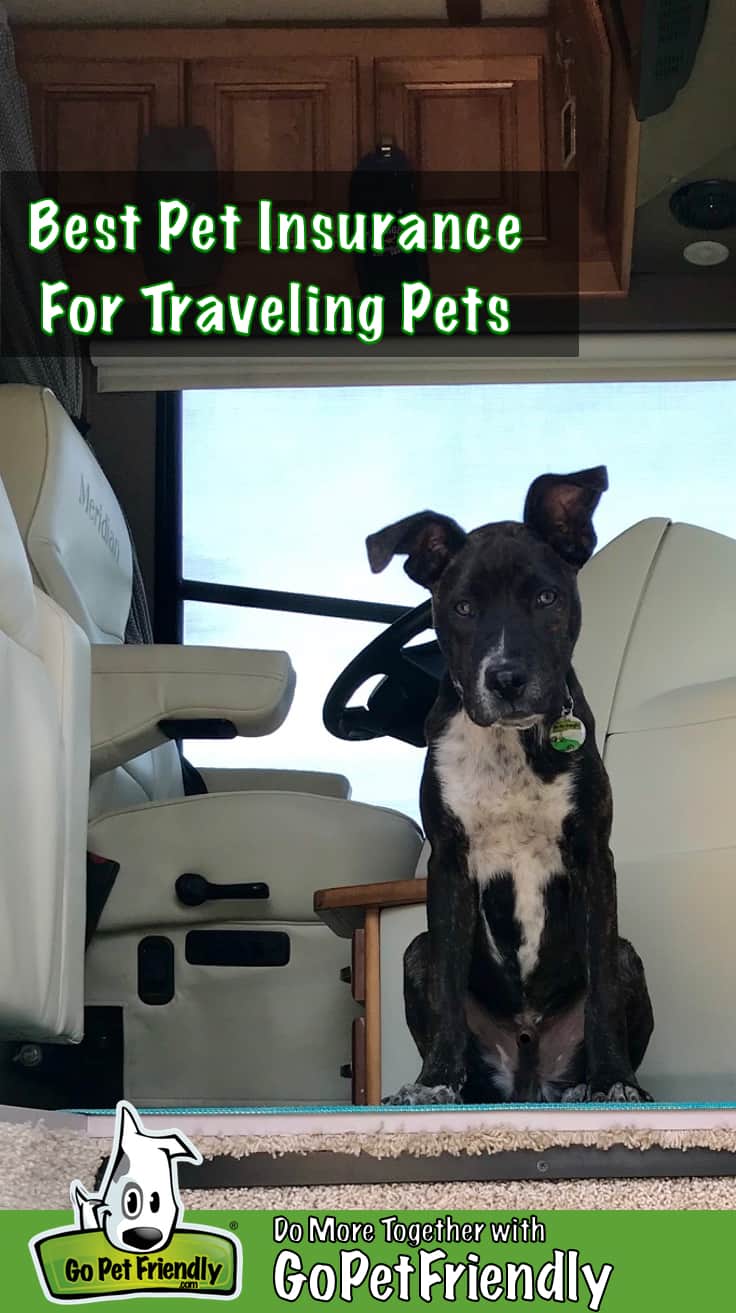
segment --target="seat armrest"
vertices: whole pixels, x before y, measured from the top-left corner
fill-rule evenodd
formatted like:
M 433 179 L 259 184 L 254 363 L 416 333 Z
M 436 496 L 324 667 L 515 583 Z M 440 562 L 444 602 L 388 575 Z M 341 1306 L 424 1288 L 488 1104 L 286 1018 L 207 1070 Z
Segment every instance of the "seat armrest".
M 161 722 L 201 722 L 225 722 L 223 737 L 262 736 L 274 732 L 283 723 L 293 700 L 295 676 L 289 657 L 283 652 L 175 645 L 93 645 L 92 649 L 92 776 L 111 769 L 177 736 Z
M 422 877 L 411 879 L 363 885 L 346 886 L 316 891 L 314 898 L 314 910 L 321 920 L 340 937 L 350 938 L 355 930 L 362 928 L 367 910 L 382 910 L 402 906 L 420 905 L 426 902 L 427 879 Z
M 258 791 L 291 791 L 348 800 L 351 795 L 351 785 L 346 777 L 336 773 L 313 771 L 246 768 L 225 768 L 197 767 L 198 771 L 205 783 L 208 793 Z

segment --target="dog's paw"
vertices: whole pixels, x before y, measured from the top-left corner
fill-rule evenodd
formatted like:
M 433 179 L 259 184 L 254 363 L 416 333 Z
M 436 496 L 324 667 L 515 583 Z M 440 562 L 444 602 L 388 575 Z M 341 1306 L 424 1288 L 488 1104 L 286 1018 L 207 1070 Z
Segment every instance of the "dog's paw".
M 563 1103 L 574 1103 L 585 1102 L 590 1099 L 590 1087 L 584 1083 L 569 1087 L 562 1092 L 560 1100 Z
M 560 1102 L 567 1103 L 594 1102 L 598 1103 L 621 1102 L 649 1102 L 653 1101 L 650 1095 L 633 1082 L 618 1081 L 614 1083 L 606 1090 L 596 1089 L 592 1084 L 584 1083 L 569 1087 L 563 1091 Z
M 458 1104 L 462 1102 L 459 1093 L 448 1086 L 444 1085 L 430 1087 L 416 1083 L 403 1085 L 395 1094 L 382 1099 L 382 1105 L 405 1107 L 409 1106 Z
M 620 1081 L 615 1083 L 606 1091 L 596 1091 L 591 1094 L 591 1101 L 598 1102 L 623 1102 L 630 1103 L 653 1102 L 652 1096 L 634 1083 Z

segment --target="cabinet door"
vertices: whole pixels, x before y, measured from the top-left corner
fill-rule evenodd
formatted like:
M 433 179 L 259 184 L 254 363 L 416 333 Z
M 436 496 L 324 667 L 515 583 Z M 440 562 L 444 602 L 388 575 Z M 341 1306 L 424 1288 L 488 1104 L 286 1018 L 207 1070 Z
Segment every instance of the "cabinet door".
M 133 172 L 136 168 L 139 142 L 153 126 L 174 126 L 181 122 L 181 65 L 176 61 L 69 59 L 43 59 L 20 62 L 19 72 L 28 89 L 37 165 L 42 172 L 95 171 Z
M 256 250 L 255 206 L 265 196 L 279 209 L 307 215 L 316 210 L 346 209 L 349 196 L 349 179 L 357 158 L 357 65 L 352 57 L 263 56 L 253 55 L 230 60 L 208 59 L 190 64 L 189 122 L 207 128 L 214 145 L 224 198 L 238 206 L 243 221 L 238 230 L 239 259 L 228 261 L 229 283 L 234 290 L 239 278 L 251 291 L 282 293 L 291 278 L 319 282 L 327 269 L 320 255 L 282 256 L 276 261 L 264 259 Z M 332 276 L 350 280 L 353 270 L 349 257 L 335 255 L 326 265 Z M 336 284 L 330 290 L 344 290 Z
M 545 154 L 544 58 L 541 53 L 502 53 L 454 58 L 381 59 L 376 62 L 376 122 L 378 138 L 392 138 L 405 151 L 422 178 L 422 201 L 433 208 L 481 208 L 524 212 L 528 235 L 543 236 Z
M 214 143 L 219 171 L 230 173 L 286 174 L 281 187 L 276 179 L 271 186 L 274 200 L 298 202 L 307 208 L 314 198 L 315 181 L 320 173 L 351 171 L 356 164 L 357 80 L 353 58 L 253 57 L 229 61 L 217 59 L 194 62 L 190 67 L 190 122 L 206 127 Z

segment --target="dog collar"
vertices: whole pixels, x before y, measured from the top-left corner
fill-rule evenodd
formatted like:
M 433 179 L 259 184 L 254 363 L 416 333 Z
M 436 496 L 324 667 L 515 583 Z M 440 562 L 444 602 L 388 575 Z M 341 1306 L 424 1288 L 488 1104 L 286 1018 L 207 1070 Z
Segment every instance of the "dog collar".
M 584 744 L 586 737 L 586 729 L 584 723 L 574 715 L 574 703 L 568 689 L 567 698 L 560 715 L 552 724 L 549 731 L 549 743 L 555 751 L 566 753 L 576 752 Z

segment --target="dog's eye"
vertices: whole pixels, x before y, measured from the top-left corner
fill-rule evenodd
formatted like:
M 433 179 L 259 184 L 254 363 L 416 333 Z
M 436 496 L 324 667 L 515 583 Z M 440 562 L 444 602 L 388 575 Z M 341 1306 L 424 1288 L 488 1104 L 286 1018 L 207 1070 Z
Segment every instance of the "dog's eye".
M 158 1193 L 154 1191 L 151 1196 L 150 1201 L 150 1209 L 152 1213 L 158 1212 L 160 1205 L 160 1197 Z
M 472 617 L 475 613 L 473 608 L 470 602 L 464 599 L 461 599 L 455 603 L 454 608 L 455 612 L 460 616 L 465 618 Z
M 143 1201 L 142 1193 L 137 1185 L 131 1184 L 126 1187 L 122 1199 L 122 1208 L 124 1215 L 128 1218 L 134 1218 L 141 1212 Z
M 558 593 L 553 589 L 543 589 L 537 596 L 537 604 L 543 607 L 551 606 L 557 599 Z

